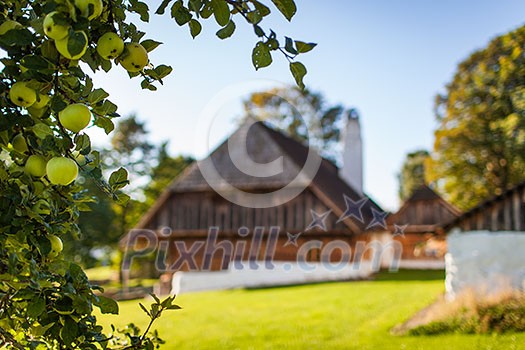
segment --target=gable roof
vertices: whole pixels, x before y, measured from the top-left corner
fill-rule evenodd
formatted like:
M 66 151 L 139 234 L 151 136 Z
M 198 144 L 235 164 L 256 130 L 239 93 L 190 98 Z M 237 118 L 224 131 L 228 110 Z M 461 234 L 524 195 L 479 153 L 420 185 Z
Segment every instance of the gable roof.
M 406 232 L 434 232 L 439 228 L 448 222 L 458 217 L 461 213 L 459 210 L 446 201 L 438 194 L 427 185 L 423 185 L 415 190 L 411 196 L 406 200 L 397 212 L 389 216 L 386 222 L 390 225 L 408 225 Z
M 246 124 L 241 125 L 237 130 L 214 150 L 204 159 L 192 164 L 170 184 L 165 192 L 145 215 L 136 228 L 145 228 L 148 222 L 170 196 L 175 193 L 213 191 L 201 172 L 202 163 L 213 165 L 222 178 L 234 187 L 245 190 L 254 191 L 274 190 L 286 186 L 300 173 L 307 159 L 309 148 L 301 143 L 271 128 L 263 122 L 256 122 L 250 126 Z M 321 201 L 337 215 L 342 215 L 346 208 L 343 194 L 356 201 L 362 198 L 352 187 L 339 177 L 337 166 L 328 160 L 322 157 L 319 169 L 309 184 L 305 183 Z M 246 142 L 246 147 L 239 147 L 246 150 L 250 159 L 255 162 L 264 164 L 282 158 L 283 171 L 277 174 L 263 178 L 249 175 L 239 170 L 231 156 L 239 150 L 235 148 L 230 149 L 229 144 L 232 140 L 235 144 L 237 138 Z M 364 222 L 348 219 L 343 222 L 354 232 L 361 232 L 366 230 L 367 225 L 372 219 L 372 208 L 382 213 L 382 210 L 373 200 L 369 199 L 362 209 Z

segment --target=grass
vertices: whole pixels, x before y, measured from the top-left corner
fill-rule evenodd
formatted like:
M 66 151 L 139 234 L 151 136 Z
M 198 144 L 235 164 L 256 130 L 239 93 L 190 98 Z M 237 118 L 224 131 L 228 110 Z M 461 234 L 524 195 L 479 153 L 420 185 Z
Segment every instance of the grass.
M 375 281 L 319 284 L 270 289 L 222 291 L 184 294 L 177 298 L 178 303 L 185 309 L 166 313 L 154 327 L 167 342 L 163 349 L 364 349 L 462 349 L 525 349 L 525 334 L 487 335 L 467 335 L 453 334 L 437 336 L 394 336 L 389 333 L 391 328 L 409 318 L 420 309 L 434 301 L 443 291 L 443 281 L 432 275 L 426 281 L 424 272 L 413 272 L 403 271 L 398 274 L 380 273 Z M 113 323 L 120 326 L 132 321 L 144 329 L 147 320 L 140 310 L 136 301 L 120 302 L 121 312 L 119 316 L 100 316 L 103 324 Z

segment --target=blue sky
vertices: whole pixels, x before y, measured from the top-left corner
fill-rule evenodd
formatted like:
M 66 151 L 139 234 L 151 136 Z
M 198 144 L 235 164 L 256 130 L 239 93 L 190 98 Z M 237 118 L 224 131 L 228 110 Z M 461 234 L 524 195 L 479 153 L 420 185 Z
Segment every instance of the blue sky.
M 374 1 L 331 0 L 327 1 L 297 1 L 298 12 L 290 24 L 275 11 L 263 26 L 277 32 L 279 36 L 288 35 L 300 40 L 318 42 L 318 47 L 300 59 L 310 70 L 305 80 L 309 88 L 323 93 L 329 102 L 356 108 L 360 111 L 363 129 L 365 169 L 365 190 L 386 209 L 397 209 L 397 175 L 406 153 L 421 148 L 431 149 L 436 125 L 432 110 L 434 97 L 452 77 L 457 64 L 475 50 L 483 47 L 495 36 L 516 28 L 525 23 L 525 2 L 514 0 L 488 1 L 484 0 L 438 1 L 422 0 Z M 253 86 L 269 86 L 268 80 L 288 84 L 293 83 L 285 58 L 275 54 L 273 66 L 256 72 L 251 63 L 251 49 L 257 40 L 250 27 L 237 20 L 237 32 L 229 39 L 222 41 L 215 37 L 217 26 L 213 20 L 204 25 L 202 34 L 193 41 L 186 27 L 181 28 L 167 15 L 153 17 L 150 24 L 143 26 L 150 38 L 162 41 L 163 45 L 151 54 L 153 64 L 170 64 L 175 70 L 158 92 L 141 91 L 139 79 L 128 81 L 127 76 L 119 66 L 106 75 L 98 74 L 95 81 L 111 94 L 111 99 L 119 105 L 121 114 L 135 113 L 146 123 L 154 141 L 169 140 L 172 154 L 186 154 L 201 158 L 208 152 L 204 142 L 196 142 L 198 120 L 202 111 L 212 98 L 232 84 L 249 83 Z M 224 107 L 212 130 L 212 145 L 231 132 L 239 110 L 238 98 Z M 100 143 L 104 138 L 94 131 L 94 139 Z M 150 1 L 150 7 L 154 9 L 160 1 Z

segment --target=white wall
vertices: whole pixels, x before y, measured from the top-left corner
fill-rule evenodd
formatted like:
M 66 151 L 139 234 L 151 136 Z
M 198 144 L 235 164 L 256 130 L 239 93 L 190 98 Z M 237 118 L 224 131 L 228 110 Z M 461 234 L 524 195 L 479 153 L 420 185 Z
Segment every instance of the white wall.
M 492 294 L 511 289 L 523 290 L 525 286 L 525 232 L 503 232 L 471 231 L 469 232 L 458 232 L 452 233 L 447 237 L 448 251 L 445 257 L 446 271 L 446 291 L 448 300 L 454 299 L 458 293 L 466 289 L 470 289 L 478 293 L 487 294 Z

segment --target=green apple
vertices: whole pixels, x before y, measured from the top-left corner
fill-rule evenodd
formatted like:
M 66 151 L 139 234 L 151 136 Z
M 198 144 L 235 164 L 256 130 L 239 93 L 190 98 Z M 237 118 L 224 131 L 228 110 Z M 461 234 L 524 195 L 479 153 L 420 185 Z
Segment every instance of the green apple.
M 58 236 L 54 235 L 50 235 L 47 237 L 51 244 L 51 250 L 48 255 L 48 257 L 52 258 L 56 258 L 60 253 L 63 249 L 63 243 L 61 239 Z
M 46 166 L 47 162 L 45 158 L 43 156 L 39 155 L 30 155 L 27 160 L 24 168 L 26 173 L 32 176 L 37 177 L 41 177 L 45 175 L 46 173 Z
M 63 25 L 55 23 L 54 16 L 59 12 L 54 11 L 46 15 L 44 19 L 43 24 L 44 33 L 50 38 L 55 40 L 59 40 L 65 38 L 68 34 L 70 27 L 69 25 Z
M 50 100 L 50 98 L 48 95 L 44 94 L 39 94 L 37 99 L 33 105 L 30 107 L 37 109 L 42 109 L 45 107 L 46 107 Z
M 49 203 L 43 199 L 39 199 L 32 207 L 32 211 L 40 215 L 48 215 L 51 213 L 51 209 Z
M 16 82 L 11 88 L 9 92 L 9 96 L 11 101 L 16 105 L 22 107 L 29 107 L 35 103 L 37 99 L 37 95 L 35 90 L 27 86 L 26 82 Z
M 55 41 L 55 46 L 58 52 L 63 56 L 71 60 L 77 60 L 81 58 L 87 50 L 88 44 L 88 39 L 86 33 L 82 31 L 76 31 L 71 35 L 69 35 L 62 39 Z M 71 52 L 72 49 L 75 49 L 75 51 Z
M 67 185 L 71 183 L 75 180 L 78 175 L 78 167 L 75 161 L 69 158 L 65 157 L 53 157 L 47 162 L 46 169 L 47 176 L 49 180 L 52 184 L 59 185 Z
M 125 49 L 122 55 L 119 59 L 120 64 L 129 72 L 138 72 L 142 70 L 149 62 L 148 53 L 145 48 L 141 45 L 137 43 L 125 43 Z
M 98 17 L 102 14 L 103 8 L 103 4 L 102 0 L 75 0 L 75 5 L 80 11 L 83 17 L 87 17 L 89 21 L 90 20 L 91 20 Z
M 83 129 L 90 123 L 92 115 L 88 107 L 82 104 L 78 103 L 76 104 L 72 104 L 68 106 L 59 112 L 59 120 L 63 127 L 73 132 L 78 133 Z
M 26 141 L 22 134 L 18 134 L 12 139 L 11 143 L 13 147 L 14 150 L 20 152 L 20 153 L 24 153 L 28 151 L 28 146 Z
M 110 60 L 118 57 L 123 52 L 124 48 L 124 42 L 116 33 L 112 32 L 108 32 L 101 36 L 97 43 L 96 49 L 100 56 L 106 60 Z
M 11 20 L 5 20 L 0 26 L 0 35 L 4 35 L 5 34 L 12 29 L 23 28 L 23 26 L 19 23 L 15 21 Z

